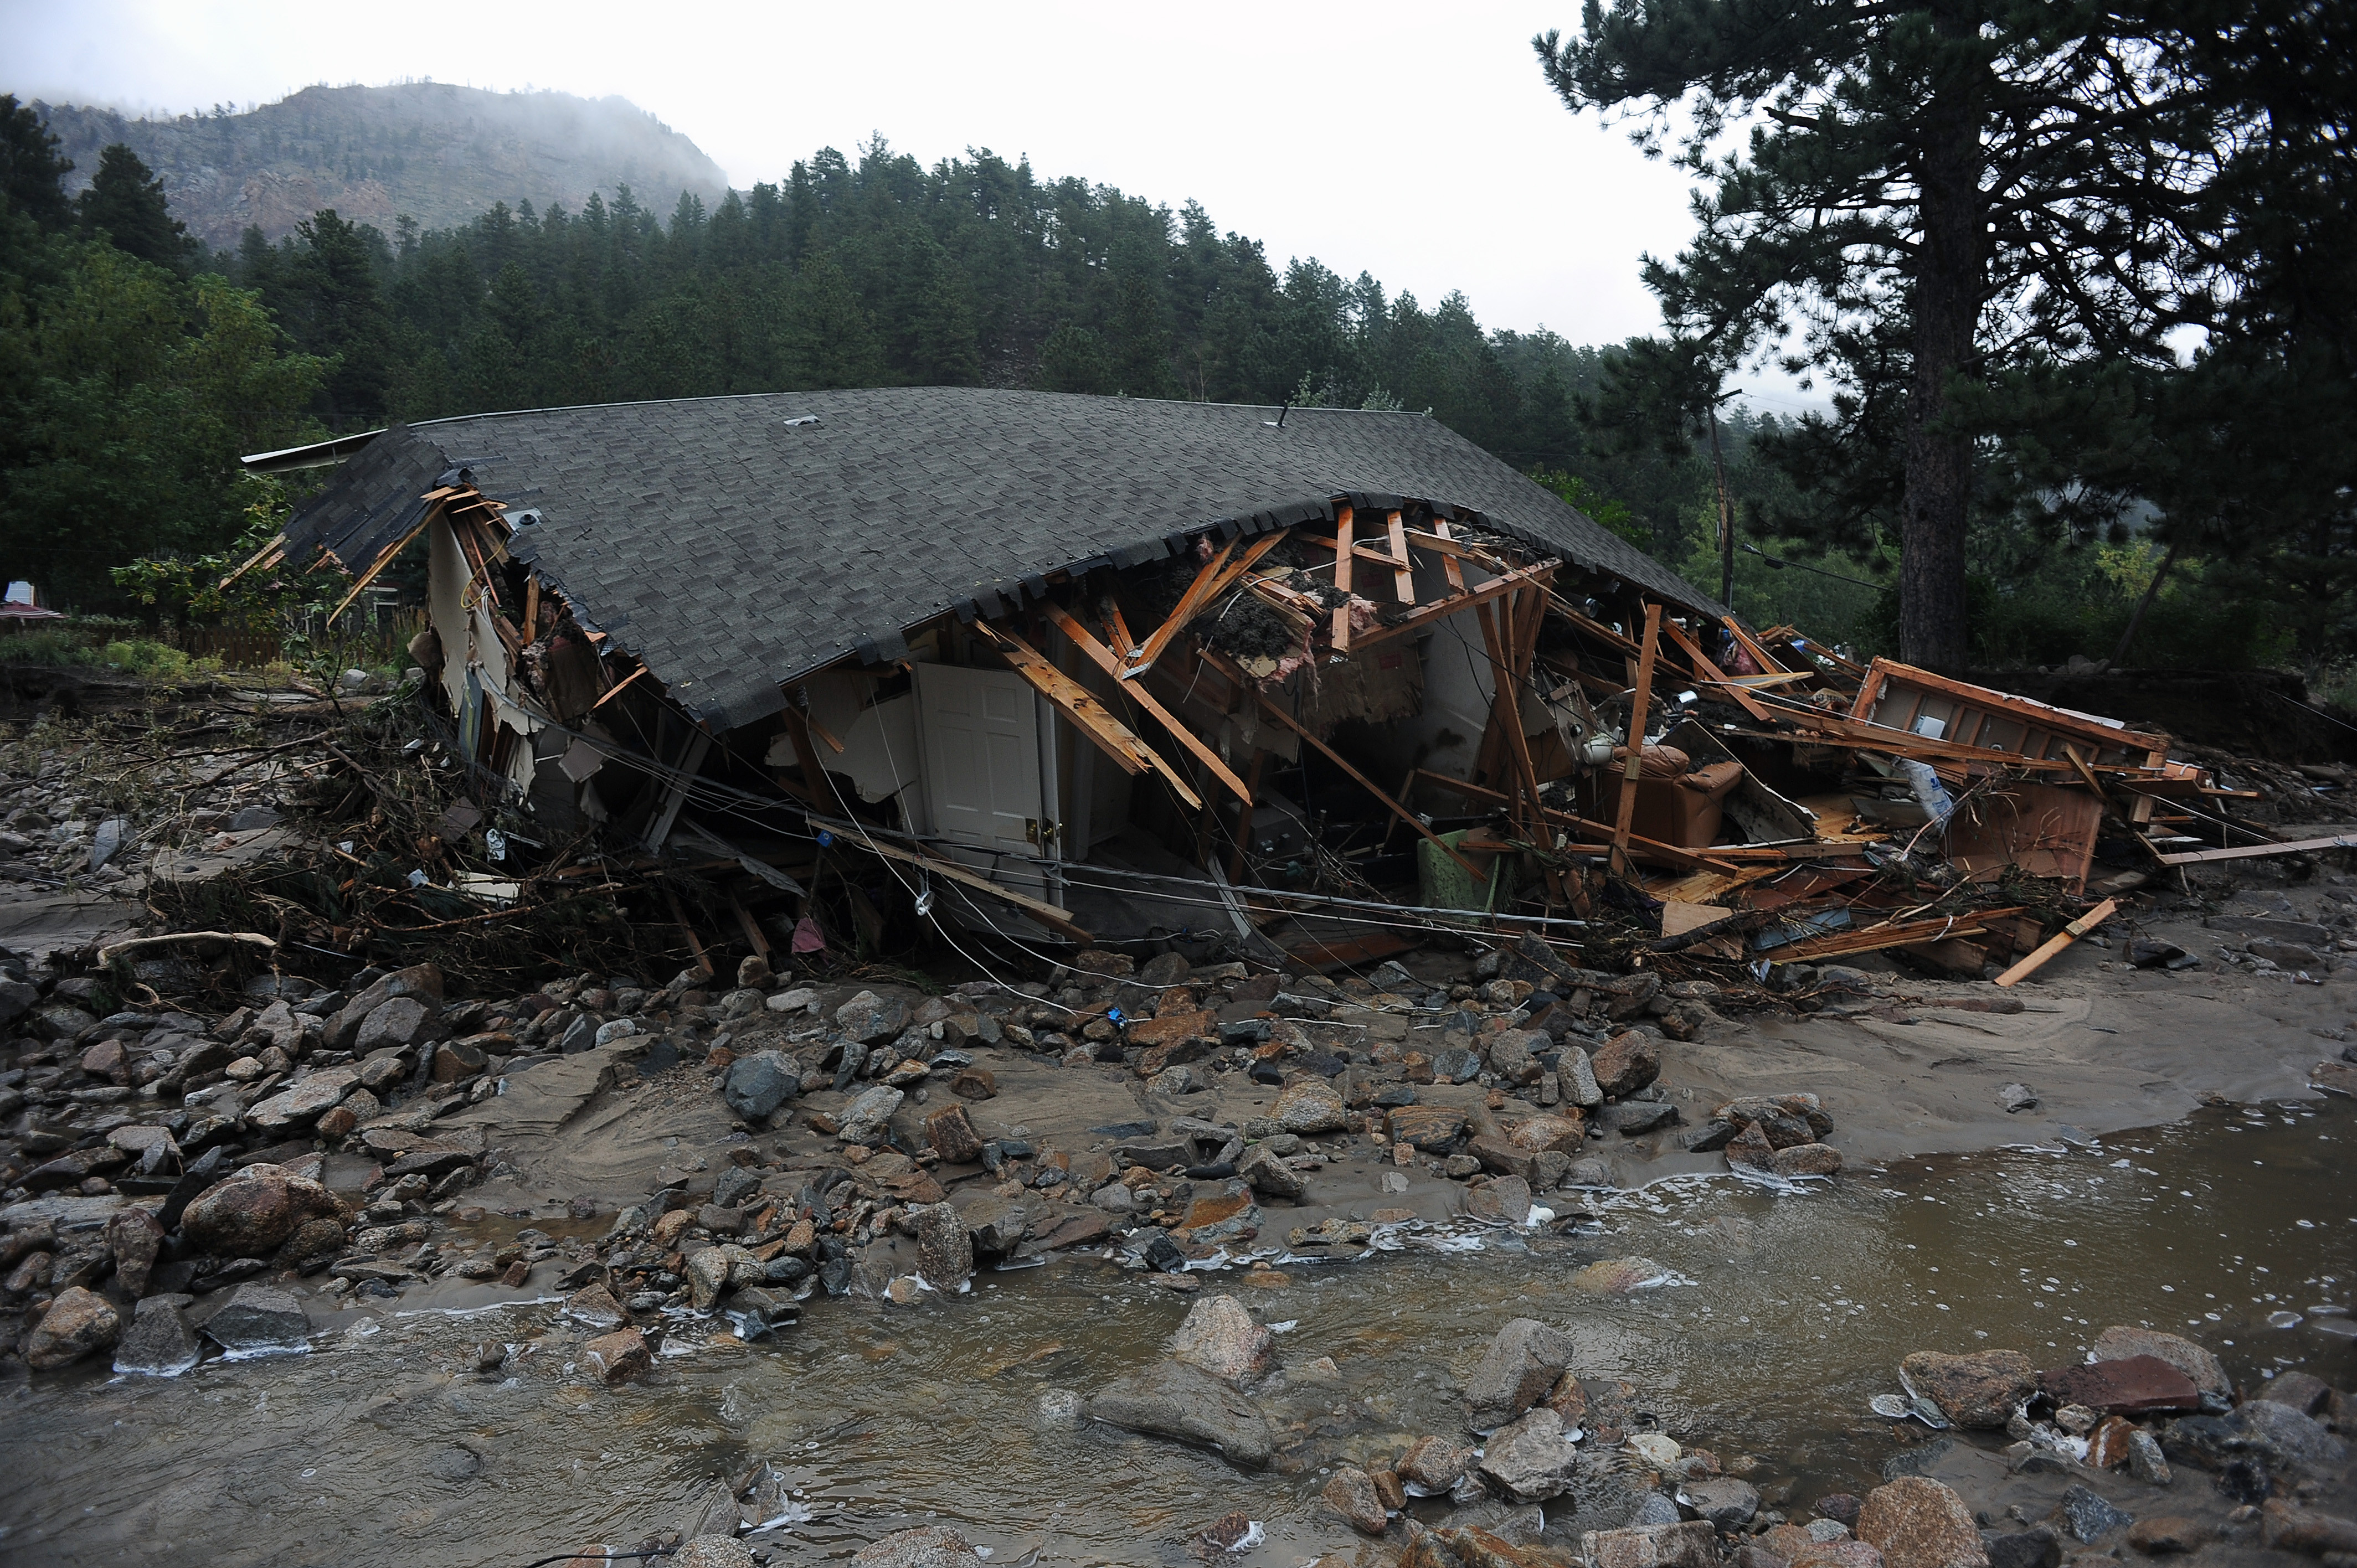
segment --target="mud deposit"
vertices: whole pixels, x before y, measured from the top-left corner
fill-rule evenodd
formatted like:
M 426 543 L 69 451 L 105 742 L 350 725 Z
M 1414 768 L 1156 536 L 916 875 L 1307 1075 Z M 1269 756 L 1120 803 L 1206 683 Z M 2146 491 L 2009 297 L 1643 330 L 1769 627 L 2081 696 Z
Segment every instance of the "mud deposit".
M 2102 1326 L 2140 1323 L 2201 1339 L 2246 1389 L 2295 1367 L 2347 1388 L 2357 1375 L 2357 1183 L 2350 1180 L 2357 1116 L 2337 1100 L 2211 1111 L 2176 1127 L 2047 1148 L 1922 1160 L 1786 1191 L 1690 1176 L 1599 1199 L 1597 1218 L 1568 1231 L 1407 1231 L 1396 1250 L 1348 1264 L 1272 1258 L 1279 1281 L 1225 1271 L 1204 1283 L 1243 1297 L 1278 1334 L 1283 1388 L 1267 1401 L 1286 1448 L 1275 1470 L 1245 1476 L 1208 1454 L 1043 1414 L 1043 1395 L 1089 1391 L 1154 1356 L 1189 1304 L 1094 1258 L 978 1276 L 972 1295 L 897 1307 L 818 1301 L 785 1337 L 747 1347 L 681 1323 L 647 1381 L 608 1390 L 576 1359 L 581 1337 L 548 1297 L 422 1313 L 407 1301 L 342 1312 L 300 1356 L 208 1363 L 175 1380 L 67 1373 L 11 1389 L 0 1429 L 0 1554 L 13 1563 L 518 1564 L 590 1541 L 628 1544 L 679 1523 L 700 1487 L 774 1464 L 776 1524 L 754 1539 L 788 1562 L 834 1557 L 908 1523 L 953 1520 L 1005 1563 L 1182 1563 L 1194 1532 L 1233 1509 L 1265 1523 L 1265 1540 L 1234 1562 L 1284 1568 L 1358 1540 L 1316 1501 L 1330 1466 L 1394 1455 L 1419 1434 L 1463 1432 L 1457 1384 L 1505 1319 L 1537 1316 L 1573 1336 L 1584 1377 L 1628 1383 L 1627 1424 L 1707 1448 L 1795 1516 L 1824 1490 L 1867 1491 L 1900 1443 L 1929 1434 L 1869 1414 L 1907 1351 L 2018 1348 L 2042 1368 L 2075 1363 Z M 1630 1453 L 1588 1439 L 1573 1494 L 1545 1505 L 1551 1542 L 1628 1519 L 1651 1479 Z M 1651 1259 L 1660 1283 L 1620 1294 L 1587 1294 L 1571 1282 L 1588 1262 Z M 485 1341 L 511 1348 L 497 1371 L 476 1370 Z M 1435 1498 L 1410 1506 L 1436 1522 L 1451 1511 Z

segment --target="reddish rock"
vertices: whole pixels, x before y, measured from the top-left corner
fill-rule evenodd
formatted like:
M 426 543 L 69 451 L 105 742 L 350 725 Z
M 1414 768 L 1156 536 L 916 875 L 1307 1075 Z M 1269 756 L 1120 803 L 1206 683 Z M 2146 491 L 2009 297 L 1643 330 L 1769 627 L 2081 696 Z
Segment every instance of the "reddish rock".
M 1209 1010 L 1164 1015 L 1147 1019 L 1134 1020 L 1128 1026 L 1126 1037 L 1129 1044 L 1146 1048 L 1168 1046 L 1189 1040 L 1201 1040 L 1216 1032 L 1216 1015 Z
M 642 1335 L 636 1328 L 624 1328 L 587 1342 L 581 1353 L 593 1369 L 608 1384 L 624 1382 L 645 1372 L 651 1366 L 651 1353 Z
M 2040 1374 L 2040 1385 L 2058 1405 L 2078 1404 L 2110 1413 L 2136 1413 L 2198 1409 L 2201 1392 L 2188 1375 L 2160 1357 L 2146 1354 L 2062 1368 Z
M 1388 1522 L 1387 1510 L 1370 1474 L 1355 1466 L 1346 1465 L 1338 1467 L 1319 1496 L 1324 1503 L 1354 1529 L 1368 1535 L 1382 1536 Z
M 952 1164 L 969 1164 L 981 1160 L 984 1142 L 963 1104 L 953 1104 L 927 1115 L 924 1123 L 929 1143 L 942 1161 Z
M 2150 1356 L 2163 1360 L 2185 1375 L 2200 1391 L 2231 1399 L 2233 1389 L 2216 1356 L 2190 1339 L 2170 1333 L 2126 1326 L 2105 1327 L 2091 1347 L 2091 1354 L 2098 1363 Z
M 1466 1132 L 1467 1117 L 1463 1112 L 1450 1107 L 1416 1105 L 1390 1110 L 1386 1125 L 1394 1143 L 1404 1143 L 1428 1153 L 1451 1147 Z
M 1218 1243 L 1248 1239 L 1256 1234 L 1260 1215 L 1252 1188 L 1242 1180 L 1198 1182 L 1178 1229 L 1189 1233 L 1184 1239 L 1205 1243 Z
M 969 1066 L 959 1072 L 952 1080 L 950 1088 L 952 1094 L 963 1100 L 980 1101 L 993 1098 L 998 1093 L 995 1077 L 988 1069 L 976 1066 Z
M 2105 1418 L 2090 1435 L 2087 1462 L 2090 1466 L 2102 1469 L 2116 1468 L 2129 1461 L 2133 1434 L 2139 1429 L 2121 1417 L 2115 1415 Z
M 1900 1361 L 1900 1375 L 1912 1391 L 1931 1400 L 1953 1424 L 1966 1429 L 2003 1429 L 2023 1402 L 2038 1391 L 2038 1378 L 2027 1357 L 2017 1351 L 1992 1350 L 1960 1356 L 1924 1351 L 1909 1355 Z
M 119 1335 L 122 1321 L 114 1307 L 102 1297 L 78 1285 L 60 1292 L 27 1338 L 23 1356 L 27 1366 L 36 1371 L 62 1368 L 88 1355 L 113 1348 Z
M 2263 1505 L 2261 1519 L 2263 1544 L 2273 1550 L 2319 1555 L 2329 1553 L 2357 1553 L 2357 1520 L 2291 1505 L 2279 1498 L 2271 1498 Z
M 1514 1123 L 1507 1131 L 1507 1141 L 1527 1151 L 1577 1153 L 1585 1138 L 1584 1120 L 1575 1112 L 1556 1112 L 1528 1118 Z
M 306 1221 L 316 1219 L 342 1219 L 345 1213 L 337 1199 L 320 1184 L 271 1165 L 255 1165 L 210 1187 L 189 1203 L 182 1217 L 183 1234 L 205 1251 L 221 1256 L 265 1258 L 271 1255 Z
M 1988 1568 L 1988 1557 L 1971 1511 L 1953 1489 L 1928 1477 L 1904 1477 L 1872 1490 L 1862 1506 L 1857 1529 L 1858 1539 L 1880 1551 L 1889 1568 Z
M 1638 1030 L 1629 1030 L 1607 1041 L 1593 1053 L 1590 1063 L 1599 1088 L 1607 1096 L 1622 1097 L 1651 1085 L 1659 1076 L 1662 1065 L 1658 1043 L 1651 1036 Z
M 1802 1176 L 1825 1176 L 1836 1174 L 1843 1168 L 1844 1157 L 1838 1150 L 1828 1144 L 1813 1143 L 1775 1150 L 1768 1166 L 1775 1176 L 1788 1179 Z

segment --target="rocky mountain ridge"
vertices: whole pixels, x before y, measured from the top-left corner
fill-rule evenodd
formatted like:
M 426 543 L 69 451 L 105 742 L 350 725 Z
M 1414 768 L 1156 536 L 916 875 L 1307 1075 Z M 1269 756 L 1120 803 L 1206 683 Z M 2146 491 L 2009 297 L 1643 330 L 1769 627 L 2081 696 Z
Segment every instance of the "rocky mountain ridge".
M 133 120 L 106 108 L 35 104 L 76 166 L 68 188 L 86 187 L 105 145 L 126 143 L 161 177 L 174 213 L 210 246 L 232 247 L 249 225 L 275 240 L 322 207 L 389 231 L 404 213 L 429 229 L 462 224 L 500 200 L 579 209 L 594 191 L 608 200 L 626 184 L 640 203 L 667 212 L 683 190 L 713 202 L 727 189 L 726 175 L 690 140 L 619 97 L 590 100 L 554 91 L 508 93 L 428 81 L 381 87 L 311 87 L 247 113 Z

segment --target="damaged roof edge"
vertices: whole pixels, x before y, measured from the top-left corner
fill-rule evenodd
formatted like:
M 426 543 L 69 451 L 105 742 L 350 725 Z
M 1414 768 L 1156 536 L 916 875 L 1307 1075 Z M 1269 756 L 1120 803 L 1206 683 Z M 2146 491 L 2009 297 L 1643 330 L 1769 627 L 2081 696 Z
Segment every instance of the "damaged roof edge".
M 949 614 L 966 624 L 1014 613 L 1048 596 L 1039 586 L 1048 577 L 1073 578 L 1109 562 L 1119 570 L 1179 554 L 1198 537 L 1233 539 L 1316 521 L 1333 522 L 1339 506 L 1347 503 L 1357 510 L 1386 511 L 1417 500 L 1450 521 L 1493 531 L 1544 554 L 1557 555 L 1585 571 L 1613 575 L 1609 565 L 1580 560 L 1556 542 L 1545 541 L 1479 510 L 1447 502 L 1374 492 L 1339 492 L 1326 499 L 1278 504 L 1243 518 L 1214 518 L 1191 528 L 1107 548 L 1061 564 L 1016 573 L 974 593 L 945 601 L 922 617 L 897 627 L 857 629 L 825 655 L 781 676 L 741 671 L 722 682 L 705 681 L 705 690 L 688 698 L 620 626 L 608 628 L 605 652 L 622 651 L 638 660 L 698 722 L 716 732 L 742 727 L 785 709 L 791 687 L 848 660 L 875 665 L 907 657 L 909 637 Z M 538 559 L 521 534 L 511 538 L 510 549 L 582 616 L 585 601 Z M 1722 613 L 1706 598 L 1683 607 Z
M 262 474 L 281 473 L 336 466 L 354 455 L 386 432 L 383 428 L 338 436 L 323 442 L 241 456 L 239 465 L 245 472 Z

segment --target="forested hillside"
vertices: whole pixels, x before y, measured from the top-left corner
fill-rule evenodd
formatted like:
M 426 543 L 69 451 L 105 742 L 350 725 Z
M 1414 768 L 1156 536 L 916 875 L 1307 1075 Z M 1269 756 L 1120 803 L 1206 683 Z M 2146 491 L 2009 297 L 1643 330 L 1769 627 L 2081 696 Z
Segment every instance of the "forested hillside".
M 70 194 L 86 188 L 104 146 L 124 144 L 159 177 L 176 217 L 210 246 L 231 247 L 250 225 L 276 240 L 322 208 L 390 230 L 400 213 L 433 228 L 464 223 L 500 199 L 580 205 L 595 192 L 611 196 L 622 183 L 671 198 L 684 189 L 716 199 L 728 186 L 724 172 L 689 140 L 620 98 L 589 100 L 557 91 L 507 93 L 428 81 L 378 87 L 311 87 L 255 109 L 134 120 L 104 108 L 35 104 L 76 169 L 67 177 Z
M 1174 210 L 1078 177 L 1048 180 L 985 151 L 928 167 L 877 143 L 853 159 L 829 148 L 795 166 L 789 179 L 706 202 L 677 192 L 661 213 L 629 188 L 575 209 L 499 203 L 466 224 L 439 231 L 400 221 L 390 233 L 325 212 L 274 246 L 255 231 L 218 265 L 261 295 L 303 349 L 336 359 L 317 412 L 335 430 L 482 410 L 820 387 L 952 383 L 1221 401 L 1398 406 L 1425 411 L 1522 468 L 1583 477 L 1582 501 L 1673 559 L 1683 554 L 1712 491 L 1698 460 L 1618 451 L 1582 429 L 1576 405 L 1609 353 L 1548 335 L 1485 331 L 1461 295 L 1427 304 L 1308 259 L 1274 263 L 1259 242 L 1221 230 L 1198 205 Z M 1741 420 L 1734 430 L 1738 467 L 1747 472 Z

